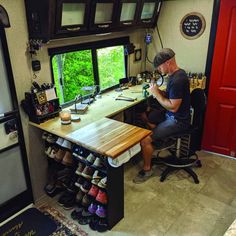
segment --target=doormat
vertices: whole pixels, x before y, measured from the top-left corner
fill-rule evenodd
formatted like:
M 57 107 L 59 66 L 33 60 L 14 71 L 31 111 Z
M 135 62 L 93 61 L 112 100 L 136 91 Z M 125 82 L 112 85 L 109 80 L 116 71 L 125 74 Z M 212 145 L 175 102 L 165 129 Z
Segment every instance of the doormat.
M 44 236 L 49 235 L 56 231 L 57 227 L 57 226 L 56 222 L 35 208 L 30 208 L 25 211 L 14 218 L 7 223 L 0 227 L 0 236 L 13 236 L 28 235 L 26 236 L 35 235 L 40 235 Z
M 28 209 L 1 227 L 0 228 L 0 236 L 88 236 L 88 234 L 72 221 L 68 219 L 61 213 L 57 210 L 49 206 L 45 205 L 38 208 L 40 209 L 32 208 Z
M 59 211 L 56 209 L 46 204 L 45 205 L 39 206 L 38 209 L 46 215 L 55 221 L 57 225 L 57 230 L 50 235 L 51 236 L 88 236 L 88 233 L 87 233 L 79 227 L 80 226 L 73 222 L 75 221 L 69 219 Z M 41 236 L 45 236 L 47 235 L 43 235 Z

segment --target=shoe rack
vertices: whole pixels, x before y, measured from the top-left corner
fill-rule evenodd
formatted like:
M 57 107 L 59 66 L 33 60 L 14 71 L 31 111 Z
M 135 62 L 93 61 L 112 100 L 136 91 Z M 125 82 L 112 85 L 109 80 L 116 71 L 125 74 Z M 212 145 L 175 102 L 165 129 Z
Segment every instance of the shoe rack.
M 50 173 L 47 184 L 45 186 L 44 190 L 49 196 L 53 197 L 59 194 L 58 204 L 67 210 L 73 209 L 71 216 L 74 220 L 77 220 L 81 224 L 89 224 L 91 229 L 99 231 L 99 229 L 112 229 L 124 216 L 124 173 L 123 164 L 119 167 L 113 167 L 107 162 L 108 158 L 77 145 L 69 142 L 63 139 L 44 132 L 42 137 L 45 142 L 45 153 L 48 157 L 48 169 Z M 91 217 L 91 215 L 88 209 L 91 209 L 91 204 L 101 208 L 105 215 L 102 218 L 98 208 Z M 96 197 L 92 188 L 97 189 Z M 100 222 L 102 222 L 102 226 L 99 226 Z M 108 200 L 104 200 L 104 194 L 106 199 Z

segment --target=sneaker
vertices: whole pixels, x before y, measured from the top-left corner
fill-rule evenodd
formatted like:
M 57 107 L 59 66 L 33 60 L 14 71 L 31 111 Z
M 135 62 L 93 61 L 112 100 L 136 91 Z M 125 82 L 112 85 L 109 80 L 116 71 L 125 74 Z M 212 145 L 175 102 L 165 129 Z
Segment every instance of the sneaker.
M 73 211 L 71 213 L 71 218 L 74 220 L 76 220 L 80 218 L 84 209 L 85 208 L 77 205 Z
M 138 174 L 133 180 L 134 183 L 138 184 L 142 183 L 146 181 L 151 177 L 153 176 L 153 171 L 152 169 L 148 171 L 141 170 L 141 172 L 140 170 Z
M 75 186 L 79 187 L 80 189 L 81 187 L 84 183 L 84 179 L 81 175 L 80 177 L 78 177 L 75 183 Z
M 42 138 L 44 140 L 46 140 L 49 134 L 50 133 L 44 132 L 43 131 Z
M 99 189 L 96 185 L 92 185 L 92 186 L 89 191 L 88 194 L 89 195 L 95 198 L 96 198 L 97 195 L 99 191 Z
M 46 139 L 47 142 L 50 143 L 55 143 L 57 141 L 57 137 L 51 134 L 48 134 L 47 138 Z
M 85 165 L 83 163 L 79 162 L 78 166 L 75 173 L 78 175 L 82 175 L 83 169 L 84 171 Z
M 104 191 L 100 190 L 99 191 L 96 197 L 96 201 L 97 201 L 103 204 L 107 204 L 107 195 Z
M 99 232 L 104 232 L 108 230 L 108 225 L 107 220 L 102 218 L 103 219 L 100 219 L 97 225 L 96 230 Z
M 103 168 L 104 166 L 102 159 L 99 157 L 97 157 L 94 162 L 92 166 L 92 167 L 97 168 Z
M 76 157 L 78 157 L 80 152 L 80 146 L 76 145 L 74 145 L 72 149 L 72 155 Z
M 88 208 L 88 211 L 93 214 L 95 214 L 95 213 L 97 209 L 97 204 L 93 203 L 91 203 Z
M 85 193 L 80 190 L 79 191 L 76 195 L 76 203 L 79 204 L 82 200 L 85 194 Z
M 82 206 L 87 207 L 91 204 L 92 201 L 87 194 L 85 194 L 82 199 L 81 204 Z
M 106 216 L 106 211 L 104 207 L 99 205 L 98 204 L 97 209 L 95 213 L 96 215 L 102 218 L 105 218 Z
M 45 154 L 48 156 L 49 156 L 52 150 L 52 147 L 51 146 L 47 146 L 49 147 L 45 150 Z
M 66 151 L 66 152 L 62 160 L 62 164 L 68 166 L 72 166 L 73 164 L 73 160 L 72 155 L 70 151 Z
M 53 159 L 57 156 L 56 155 L 57 150 L 53 147 L 52 146 L 51 151 L 48 156 L 52 159 Z
M 107 184 L 107 177 L 105 177 L 99 181 L 98 186 L 102 188 L 106 188 Z
M 73 172 L 73 170 L 71 168 L 67 167 L 65 167 L 65 168 L 59 171 L 58 170 L 56 177 L 57 175 L 57 180 L 61 180 L 65 178 L 65 177 L 69 177 L 68 178 L 72 176 Z
M 61 146 L 64 141 L 64 139 L 60 137 L 59 137 L 56 142 L 57 145 L 60 146 Z
M 85 181 L 83 185 L 82 185 L 80 189 L 84 192 L 87 193 L 91 187 L 91 183 L 87 181 Z
M 81 174 L 83 177 L 90 179 L 92 179 L 92 177 L 94 173 L 94 171 L 91 167 L 87 166 L 86 166 Z
M 97 185 L 98 185 L 99 181 L 103 178 L 102 177 L 99 172 L 100 171 L 96 170 L 93 175 L 92 178 L 92 179 L 91 183 Z
M 54 160 L 58 162 L 61 162 L 65 155 L 66 151 L 62 149 L 59 149 L 56 153 Z
M 70 141 L 69 141 L 65 139 L 61 145 L 62 147 L 68 150 L 71 150 L 71 146 L 72 146 Z
M 87 156 L 86 161 L 88 165 L 92 165 L 94 162 L 96 158 L 92 153 L 91 153 Z

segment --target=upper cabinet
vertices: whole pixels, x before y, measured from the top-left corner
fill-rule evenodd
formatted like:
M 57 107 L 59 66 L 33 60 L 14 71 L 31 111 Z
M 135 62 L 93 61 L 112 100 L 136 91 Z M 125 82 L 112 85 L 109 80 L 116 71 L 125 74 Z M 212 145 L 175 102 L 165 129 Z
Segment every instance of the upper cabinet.
M 157 20 L 160 10 L 162 1 L 148 0 L 142 0 L 141 3 L 141 4 L 138 17 L 138 24 L 139 24 L 145 27 L 152 27 L 156 25 Z
M 88 31 L 89 21 L 89 19 L 90 1 L 83 0 L 77 1 L 79 0 L 58 0 L 57 2 L 56 19 L 55 26 L 56 24 L 55 33 L 55 34 L 59 34 L 76 35 L 81 32 Z
M 117 0 L 93 0 L 92 2 L 90 14 L 91 17 L 90 22 L 90 29 L 93 30 L 97 32 L 106 32 L 111 30 L 114 26 L 116 14 L 116 8 L 115 8 Z
M 117 24 L 121 27 L 128 27 L 135 26 L 137 22 L 138 11 L 139 9 L 140 1 L 134 0 L 121 0 L 118 7 L 117 16 Z
M 160 10 L 162 0 L 80 0 L 25 0 L 26 9 L 29 32 L 29 39 L 40 39 L 46 42 L 51 39 L 84 35 L 103 33 L 124 30 L 128 28 L 154 27 L 156 23 Z

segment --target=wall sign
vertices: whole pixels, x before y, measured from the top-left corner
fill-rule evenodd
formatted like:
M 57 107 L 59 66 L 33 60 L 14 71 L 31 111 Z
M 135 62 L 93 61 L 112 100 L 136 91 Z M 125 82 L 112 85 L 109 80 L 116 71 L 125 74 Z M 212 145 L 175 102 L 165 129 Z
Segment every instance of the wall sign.
M 190 39 L 195 39 L 201 36 L 203 33 L 205 29 L 206 23 L 204 18 L 201 14 L 196 12 L 192 12 L 184 16 L 181 21 L 180 26 L 180 30 L 182 35 L 186 38 L 192 40 Z

